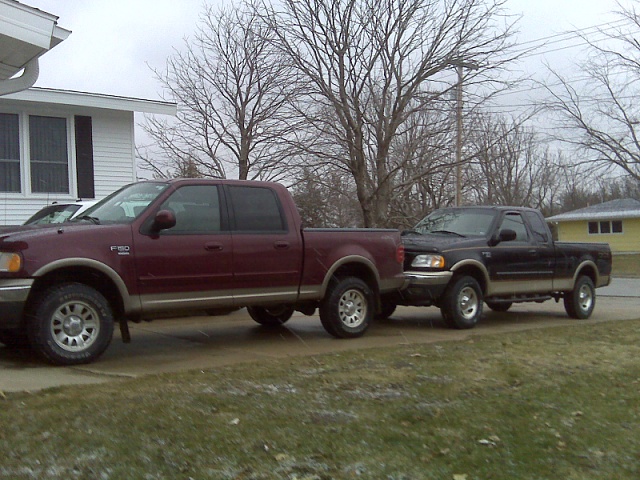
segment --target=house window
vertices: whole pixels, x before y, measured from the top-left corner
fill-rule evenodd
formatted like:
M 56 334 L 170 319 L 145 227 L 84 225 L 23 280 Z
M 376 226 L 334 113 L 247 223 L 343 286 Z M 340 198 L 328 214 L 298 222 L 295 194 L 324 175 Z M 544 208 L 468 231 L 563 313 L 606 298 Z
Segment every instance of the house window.
M 20 158 L 19 125 L 19 116 L 16 114 L 8 114 L 0 113 L 0 192 L 20 192 Z
M 30 157 L 31 175 L 31 189 L 33 193 L 69 193 L 69 173 L 67 139 L 67 123 L 66 118 L 37 116 L 29 116 Z
M 617 221 L 610 221 L 588 222 L 588 232 L 590 235 L 595 234 L 600 234 L 623 233 L 622 223 L 621 219 Z
M 23 187 L 27 188 L 27 193 L 70 193 L 70 162 L 68 124 L 68 118 L 32 115 L 3 112 L 0 116 L 0 193 L 23 193 Z

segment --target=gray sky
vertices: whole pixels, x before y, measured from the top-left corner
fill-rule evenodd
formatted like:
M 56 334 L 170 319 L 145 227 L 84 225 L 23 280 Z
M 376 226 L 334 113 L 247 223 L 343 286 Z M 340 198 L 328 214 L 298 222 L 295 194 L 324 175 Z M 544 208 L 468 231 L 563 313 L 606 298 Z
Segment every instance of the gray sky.
M 57 25 L 72 31 L 70 37 L 41 58 L 41 75 L 35 86 L 160 100 L 161 87 L 154 77 L 150 67 L 162 69 L 175 48 L 182 48 L 184 38 L 192 35 L 203 7 L 203 0 L 20 0 L 26 4 L 60 17 Z M 615 0 L 507 0 L 507 6 L 513 15 L 521 15 L 519 41 L 526 42 L 574 29 L 582 29 L 612 21 L 611 12 L 619 9 Z M 530 57 L 521 70 L 530 75 L 542 74 L 544 61 L 559 69 L 570 69 L 571 60 L 577 56 L 575 49 L 547 52 L 565 44 L 541 48 L 547 54 Z M 635 2 L 631 0 L 619 0 L 624 6 Z M 221 0 L 208 0 L 211 4 Z

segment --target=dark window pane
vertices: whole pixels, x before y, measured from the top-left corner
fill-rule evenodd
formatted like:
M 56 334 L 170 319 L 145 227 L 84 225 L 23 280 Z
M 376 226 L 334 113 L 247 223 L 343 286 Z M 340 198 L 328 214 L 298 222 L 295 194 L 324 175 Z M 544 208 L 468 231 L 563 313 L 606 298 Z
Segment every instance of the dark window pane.
M 66 119 L 55 117 L 29 116 L 29 123 L 31 180 L 32 193 L 69 193 L 69 180 Z
M 500 230 L 506 229 L 510 229 L 516 231 L 516 241 L 528 241 L 528 236 L 524 222 L 522 218 L 519 214 L 507 214 L 504 219 L 500 228 Z
M 613 221 L 612 224 L 612 232 L 615 233 L 621 233 L 623 232 L 622 227 L 622 221 Z
M 604 234 L 608 234 L 611 233 L 610 224 L 610 222 L 608 221 L 601 221 L 600 224 L 600 233 Z
M 549 241 L 548 234 L 548 229 L 546 225 L 539 215 L 533 212 L 528 211 L 524 213 L 527 218 L 532 229 L 536 241 L 543 243 Z
M 231 186 L 229 189 L 235 217 L 235 230 L 240 231 L 286 231 L 286 225 L 281 214 L 279 202 L 275 194 L 271 189 L 256 187 L 241 187 Z
M 588 224 L 588 228 L 589 234 L 598 234 L 599 232 L 598 226 L 598 222 L 589 222 Z
M 20 160 L 19 129 L 19 116 L 16 114 L 0 114 L 0 191 L 5 192 L 20 192 Z
M 198 234 L 215 233 L 221 231 L 221 220 L 218 187 L 209 185 L 198 185 L 196 186 L 187 186 L 180 188 L 167 199 L 160 208 L 160 210 L 167 209 L 172 210 L 176 217 L 176 226 L 163 232 L 163 234 Z

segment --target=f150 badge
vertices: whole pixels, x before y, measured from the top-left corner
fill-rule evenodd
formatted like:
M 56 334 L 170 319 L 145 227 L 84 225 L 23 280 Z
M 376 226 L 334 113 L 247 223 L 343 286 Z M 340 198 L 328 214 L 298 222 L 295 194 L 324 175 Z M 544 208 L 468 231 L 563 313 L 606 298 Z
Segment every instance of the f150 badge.
M 130 253 L 130 246 L 126 245 L 123 245 L 119 246 L 111 246 L 110 249 L 113 252 L 117 252 L 118 255 L 129 255 Z

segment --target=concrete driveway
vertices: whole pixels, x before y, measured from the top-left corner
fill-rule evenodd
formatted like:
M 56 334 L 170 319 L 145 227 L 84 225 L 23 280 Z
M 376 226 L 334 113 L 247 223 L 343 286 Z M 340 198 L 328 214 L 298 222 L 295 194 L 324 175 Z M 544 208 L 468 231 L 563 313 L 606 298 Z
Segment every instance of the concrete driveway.
M 525 304 L 515 305 L 506 313 L 496 313 L 488 309 L 479 325 L 474 330 L 456 331 L 443 327 L 438 308 L 399 307 L 389 321 L 375 323 L 362 338 L 347 340 L 336 340 L 325 332 L 317 316 L 307 317 L 297 314 L 282 329 L 270 330 L 258 325 L 242 310 L 226 316 L 210 317 L 186 317 L 131 325 L 132 344 L 124 345 L 116 332 L 112 344 L 101 358 L 92 364 L 74 367 L 55 367 L 44 364 L 27 352 L 0 347 L 0 392 L 33 391 L 56 386 L 97 383 L 151 374 L 199 369 L 208 369 L 230 364 L 299 356 L 308 356 L 371 347 L 419 344 L 465 339 L 470 336 L 567 325 L 580 329 L 581 325 L 614 320 L 640 319 L 640 279 L 615 279 L 609 287 L 599 289 L 595 312 L 589 320 L 583 321 L 568 319 L 561 303 Z

